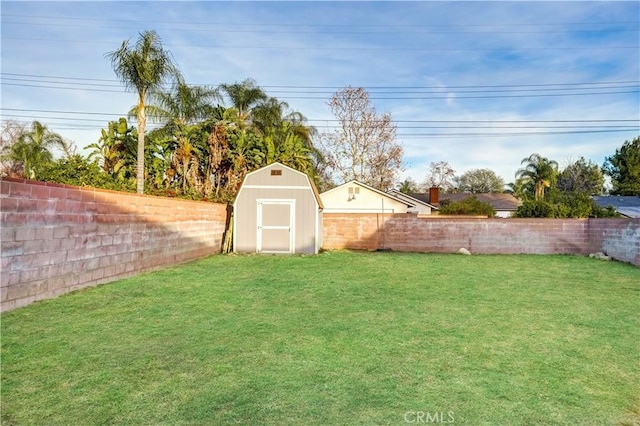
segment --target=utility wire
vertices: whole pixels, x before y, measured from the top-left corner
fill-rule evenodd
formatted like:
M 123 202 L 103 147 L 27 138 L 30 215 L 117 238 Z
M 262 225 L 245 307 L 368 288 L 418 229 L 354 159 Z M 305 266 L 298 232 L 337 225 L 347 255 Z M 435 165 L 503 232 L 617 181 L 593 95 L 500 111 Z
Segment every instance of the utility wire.
M 393 120 L 394 123 L 433 123 L 438 124 L 442 123 L 453 124 L 469 124 L 473 123 L 488 124 L 515 124 L 538 123 L 562 124 L 575 123 L 583 124 L 600 123 L 640 123 L 640 117 L 633 119 L 566 119 L 544 120 Z M 0 107 L 0 111 L 22 112 L 31 113 L 60 114 L 87 115 L 112 116 L 119 116 L 117 117 L 127 116 L 127 114 L 108 112 L 96 112 L 40 109 L 14 108 Z M 307 122 L 331 122 L 340 123 L 339 119 L 306 119 Z
M 500 92 L 539 91 L 588 90 L 630 88 L 640 87 L 640 80 L 621 80 L 617 81 L 549 83 L 528 84 L 488 85 L 459 85 L 437 86 L 368 86 L 362 87 L 370 93 L 387 93 L 391 91 L 395 93 L 440 93 L 444 90 L 456 89 L 457 93 Z M 11 73 L 0 73 L 3 81 L 29 82 L 85 86 L 94 87 L 104 87 L 123 88 L 119 80 L 55 76 Z M 270 85 L 261 85 L 261 89 L 279 93 L 290 93 L 333 94 L 335 90 L 340 90 L 344 88 L 340 86 Z M 211 83 L 196 83 L 189 86 L 219 86 Z M 108 84 L 93 83 L 96 81 L 112 83 Z M 438 89 L 433 92 L 424 92 L 429 89 Z M 92 83 L 81 83 L 88 80 Z M 5 83 L 8 84 L 17 85 L 17 83 Z M 68 81 L 54 81 L 56 80 L 70 80 Z
M 512 95 L 498 95 L 458 96 L 454 93 L 448 94 L 444 96 L 416 96 L 427 92 L 415 92 L 415 96 L 370 96 L 369 98 L 373 100 L 438 100 L 455 98 L 456 99 L 485 99 L 508 98 L 548 97 L 581 96 L 607 95 L 618 94 L 640 93 L 640 86 L 633 90 L 605 91 L 577 93 L 531 93 Z M 45 85 L 10 83 L 2 81 L 0 84 L 5 86 L 31 87 L 36 88 L 60 90 L 69 90 L 98 92 L 121 93 L 125 92 L 124 88 L 121 90 L 116 90 L 74 87 L 65 87 Z M 326 100 L 328 96 L 296 96 L 289 95 L 281 97 L 287 99 L 320 100 Z M 483 93 L 481 92 L 467 92 L 470 93 Z M 431 92 L 441 94 L 444 92 Z
M 514 88 L 492 88 L 490 87 L 506 87 L 504 86 L 479 86 L 470 90 L 466 88 L 454 91 L 458 93 L 508 92 L 574 91 L 583 90 L 623 89 L 628 88 L 640 89 L 640 82 L 630 81 L 626 83 L 637 83 L 635 84 L 591 83 L 592 87 L 577 87 L 583 85 L 578 83 L 570 84 L 571 87 L 557 87 L 558 85 L 549 85 L 545 88 L 538 87 L 530 88 Z M 27 87 L 35 87 L 58 88 L 65 89 L 74 87 L 56 86 L 50 86 L 50 84 L 61 85 L 71 85 L 93 87 L 105 87 L 122 88 L 122 84 L 83 83 L 79 83 L 75 81 L 56 81 L 49 78 L 45 79 L 41 79 L 14 77 L 3 77 L 3 83 L 7 85 L 23 85 Z M 380 88 L 368 90 L 369 95 L 378 93 L 389 94 L 388 90 L 393 90 L 392 93 L 413 94 L 442 94 L 444 90 L 451 89 L 456 86 L 448 86 L 435 91 L 427 91 L 425 87 L 416 87 L 411 90 L 404 90 L 407 88 Z M 332 95 L 334 91 L 319 91 L 315 89 L 296 88 L 292 85 L 288 89 L 271 89 L 270 92 L 274 93 L 297 94 L 301 93 L 322 94 Z M 33 83 L 47 83 L 47 85 L 41 85 L 37 86 L 33 85 L 22 84 L 22 82 Z M 205 83 L 191 86 L 210 86 Z M 20 82 L 18 83 L 8 83 L 5 81 Z M 274 88 L 280 86 L 269 86 Z
M 422 31 L 406 31 L 404 26 L 398 27 L 403 29 L 396 31 L 390 31 L 385 28 L 395 28 L 395 26 L 374 26 L 378 30 L 382 28 L 385 31 L 363 30 L 359 31 L 333 30 L 328 34 L 325 29 L 318 27 L 316 31 L 306 30 L 275 30 L 210 28 L 196 28 L 192 25 L 181 27 L 175 27 L 163 28 L 164 31 L 186 31 L 194 33 L 211 33 L 218 34 L 222 33 L 241 34 L 300 34 L 329 35 L 413 35 L 483 35 L 506 34 L 566 34 L 599 33 L 639 32 L 640 28 L 613 28 L 607 24 L 608 28 L 594 29 L 575 29 L 553 30 L 546 29 L 537 31 L 530 30 L 526 31 L 498 31 L 494 30 L 486 31 L 436 31 L 432 30 Z M 4 25 L 38 26 L 74 28 L 140 29 L 139 22 L 128 26 L 106 24 L 102 25 L 88 25 L 61 23 L 11 21 L 4 21 Z M 358 27 L 358 24 L 348 28 Z M 303 28 L 308 26 L 302 25 Z
M 350 47 L 344 46 L 276 46 L 212 45 L 188 44 L 172 44 L 166 43 L 166 47 L 182 47 L 193 48 L 220 49 L 265 50 L 308 51 L 318 50 L 345 51 L 429 51 L 437 52 L 450 51 L 493 51 L 506 49 L 512 51 L 549 51 L 558 50 L 562 51 L 569 50 L 624 50 L 639 49 L 640 45 L 609 46 L 609 45 L 570 46 L 506 47 L 470 47 L 466 48 L 462 47 L 405 47 L 391 46 L 387 47 L 377 46 L 354 46 Z M 117 45 L 121 43 L 116 41 L 75 40 L 46 38 L 24 37 L 14 37 L 4 36 L 2 40 L 17 40 L 62 43 L 79 43 L 100 44 Z
M 137 20 L 118 19 L 83 17 L 78 17 L 43 15 L 11 14 L 3 14 L 4 17 L 11 17 L 41 19 L 49 20 L 54 19 L 89 21 L 122 22 L 127 22 L 134 23 L 138 25 L 142 23 L 165 24 L 175 24 L 215 26 L 227 25 L 236 27 L 241 26 L 253 27 L 257 26 L 264 27 L 319 27 L 336 28 L 345 27 L 349 28 L 354 27 L 456 27 L 460 26 L 467 27 L 510 27 L 514 26 L 518 27 L 527 26 L 570 26 L 593 25 L 615 25 L 638 24 L 639 20 L 621 21 L 593 22 L 559 22 L 531 23 L 523 22 L 517 23 L 471 24 L 467 23 L 461 24 L 365 24 L 317 24 L 307 23 L 303 24 L 281 23 L 260 23 L 205 21 L 201 22 L 181 21 L 153 20 L 147 20 L 143 21 Z

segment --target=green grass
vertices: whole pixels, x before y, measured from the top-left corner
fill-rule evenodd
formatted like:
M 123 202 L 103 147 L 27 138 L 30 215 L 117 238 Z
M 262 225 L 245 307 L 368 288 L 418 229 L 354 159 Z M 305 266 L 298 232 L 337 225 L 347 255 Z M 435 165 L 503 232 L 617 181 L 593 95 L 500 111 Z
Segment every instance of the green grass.
M 2 315 L 1 403 L 3 425 L 103 425 L 322 424 L 417 424 L 440 415 L 459 424 L 596 425 L 640 423 L 640 270 L 630 265 L 571 256 L 475 256 L 393 253 L 328 252 L 315 256 L 218 256 L 44 301 Z

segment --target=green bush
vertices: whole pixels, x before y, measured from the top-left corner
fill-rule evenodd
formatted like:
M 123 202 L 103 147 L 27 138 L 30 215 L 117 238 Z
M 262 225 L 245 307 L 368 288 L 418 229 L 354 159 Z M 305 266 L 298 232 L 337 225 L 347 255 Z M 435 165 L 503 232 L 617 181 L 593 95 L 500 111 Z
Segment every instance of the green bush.
M 551 218 L 564 217 L 565 212 L 557 205 L 544 200 L 525 200 L 521 206 L 520 205 L 514 214 L 514 217 L 523 218 Z
M 578 218 L 601 217 L 619 217 L 614 208 L 603 208 L 597 205 L 593 199 L 587 195 L 583 193 L 556 191 L 551 191 L 545 200 L 525 200 L 521 206 L 515 212 L 514 217 L 525 218 Z
M 79 155 L 75 155 L 68 158 L 60 159 L 45 166 L 39 176 L 39 180 L 59 183 L 83 187 L 91 187 L 114 190 L 131 192 L 135 192 L 135 180 L 116 180 L 111 176 L 103 171 L 97 163 Z
M 445 203 L 445 202 L 441 203 L 440 214 L 447 215 L 479 215 L 491 217 L 495 217 L 496 213 L 493 207 L 489 204 L 478 200 L 474 195 L 462 201 Z

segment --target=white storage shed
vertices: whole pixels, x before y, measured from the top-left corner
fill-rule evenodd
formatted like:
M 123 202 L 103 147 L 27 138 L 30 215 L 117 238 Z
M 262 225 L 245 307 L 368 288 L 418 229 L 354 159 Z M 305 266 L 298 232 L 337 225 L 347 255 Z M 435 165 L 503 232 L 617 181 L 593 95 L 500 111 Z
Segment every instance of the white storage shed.
M 235 252 L 273 253 L 318 253 L 322 244 L 322 202 L 314 183 L 308 175 L 280 163 L 274 163 L 247 174 L 234 202 L 233 246 Z

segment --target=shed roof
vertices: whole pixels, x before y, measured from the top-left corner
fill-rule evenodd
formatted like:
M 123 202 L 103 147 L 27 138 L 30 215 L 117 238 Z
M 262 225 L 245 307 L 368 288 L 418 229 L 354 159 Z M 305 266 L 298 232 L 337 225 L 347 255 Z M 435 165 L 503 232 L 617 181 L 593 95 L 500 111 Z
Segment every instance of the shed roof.
M 305 173 L 283 164 L 278 162 L 275 162 L 261 168 L 248 173 L 245 177 L 243 181 L 243 186 L 247 179 L 251 176 L 265 171 L 274 168 L 283 168 L 287 169 L 292 172 L 302 175 L 306 179 L 309 184 L 312 191 L 313 191 L 314 197 L 320 209 L 324 209 L 323 204 L 316 186 L 313 180 Z

